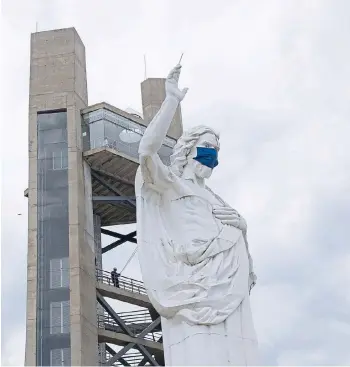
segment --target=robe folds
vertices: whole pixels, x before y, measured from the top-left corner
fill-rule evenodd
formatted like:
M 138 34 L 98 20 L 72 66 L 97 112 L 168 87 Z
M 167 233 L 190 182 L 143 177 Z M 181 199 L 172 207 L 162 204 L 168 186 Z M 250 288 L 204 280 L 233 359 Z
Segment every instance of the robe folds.
M 176 176 L 170 168 L 163 165 L 157 154 L 140 157 L 140 166 L 137 172 L 135 186 L 137 205 L 137 223 L 138 253 L 143 279 L 151 302 L 162 318 L 163 341 L 166 365 L 258 365 L 257 341 L 251 314 L 249 296 L 249 275 L 252 271 L 252 264 L 247 245 L 241 230 L 232 226 L 224 225 L 213 214 L 213 206 L 228 205 L 208 188 L 199 188 L 190 178 Z

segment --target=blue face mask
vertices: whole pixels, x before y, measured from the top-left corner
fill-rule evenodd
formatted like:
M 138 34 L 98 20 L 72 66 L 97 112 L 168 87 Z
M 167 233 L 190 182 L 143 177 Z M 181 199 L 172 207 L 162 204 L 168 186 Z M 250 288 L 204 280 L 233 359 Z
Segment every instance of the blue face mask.
M 199 162 L 203 165 L 213 169 L 215 167 L 218 165 L 218 153 L 216 149 L 212 148 L 201 147 L 197 147 L 197 156 L 193 158 Z

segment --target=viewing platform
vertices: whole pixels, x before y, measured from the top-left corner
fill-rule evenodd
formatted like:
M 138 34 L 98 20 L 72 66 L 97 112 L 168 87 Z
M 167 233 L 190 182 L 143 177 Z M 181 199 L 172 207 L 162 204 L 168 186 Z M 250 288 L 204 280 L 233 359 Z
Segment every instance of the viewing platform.
M 112 280 L 111 273 L 103 270 L 96 270 L 96 288 L 98 289 L 102 296 L 125 302 L 149 309 L 154 309 L 149 299 L 145 288 L 143 282 L 130 278 L 122 276 L 118 277 L 118 284 L 115 284 Z
M 101 226 L 107 226 L 136 223 L 135 199 L 129 199 L 135 197 L 134 184 L 135 177 L 139 162 L 138 154 L 139 144 L 146 127 L 143 120 L 139 117 L 121 110 L 106 103 L 100 103 L 82 110 L 82 127 L 84 158 L 91 168 L 92 190 L 94 213 L 101 217 Z M 160 157 L 165 164 L 169 164 L 169 158 L 176 140 L 167 136 L 159 152 Z M 119 199 L 102 200 L 102 198 L 114 196 Z

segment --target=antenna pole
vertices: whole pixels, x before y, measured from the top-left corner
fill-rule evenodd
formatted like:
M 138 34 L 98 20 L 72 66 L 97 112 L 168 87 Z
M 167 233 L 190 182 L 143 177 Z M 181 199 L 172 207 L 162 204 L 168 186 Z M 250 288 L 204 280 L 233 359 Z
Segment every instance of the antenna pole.
M 180 59 L 178 63 L 179 66 L 181 63 L 182 58 L 184 54 L 184 51 L 181 55 Z
M 148 79 L 147 78 L 147 71 L 146 60 L 146 56 L 144 53 L 144 80 Z

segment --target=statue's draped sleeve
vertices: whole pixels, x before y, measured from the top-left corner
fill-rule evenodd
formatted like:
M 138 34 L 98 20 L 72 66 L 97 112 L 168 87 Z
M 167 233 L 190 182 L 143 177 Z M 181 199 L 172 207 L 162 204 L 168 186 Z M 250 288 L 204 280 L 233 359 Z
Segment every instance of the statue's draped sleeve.
M 141 171 L 144 184 L 158 192 L 164 191 L 172 181 L 172 174 L 168 167 L 162 163 L 158 154 L 159 149 L 160 149 L 168 131 L 172 120 L 179 104 L 179 101 L 174 97 L 167 96 L 162 104 L 160 109 L 148 126 L 141 140 L 139 148 L 139 155 Z
M 160 193 L 164 192 L 174 181 L 174 176 L 170 169 L 162 163 L 162 162 L 157 152 L 152 154 L 146 154 L 140 155 L 140 167 L 143 183 L 146 187 L 152 189 L 157 192 Z

